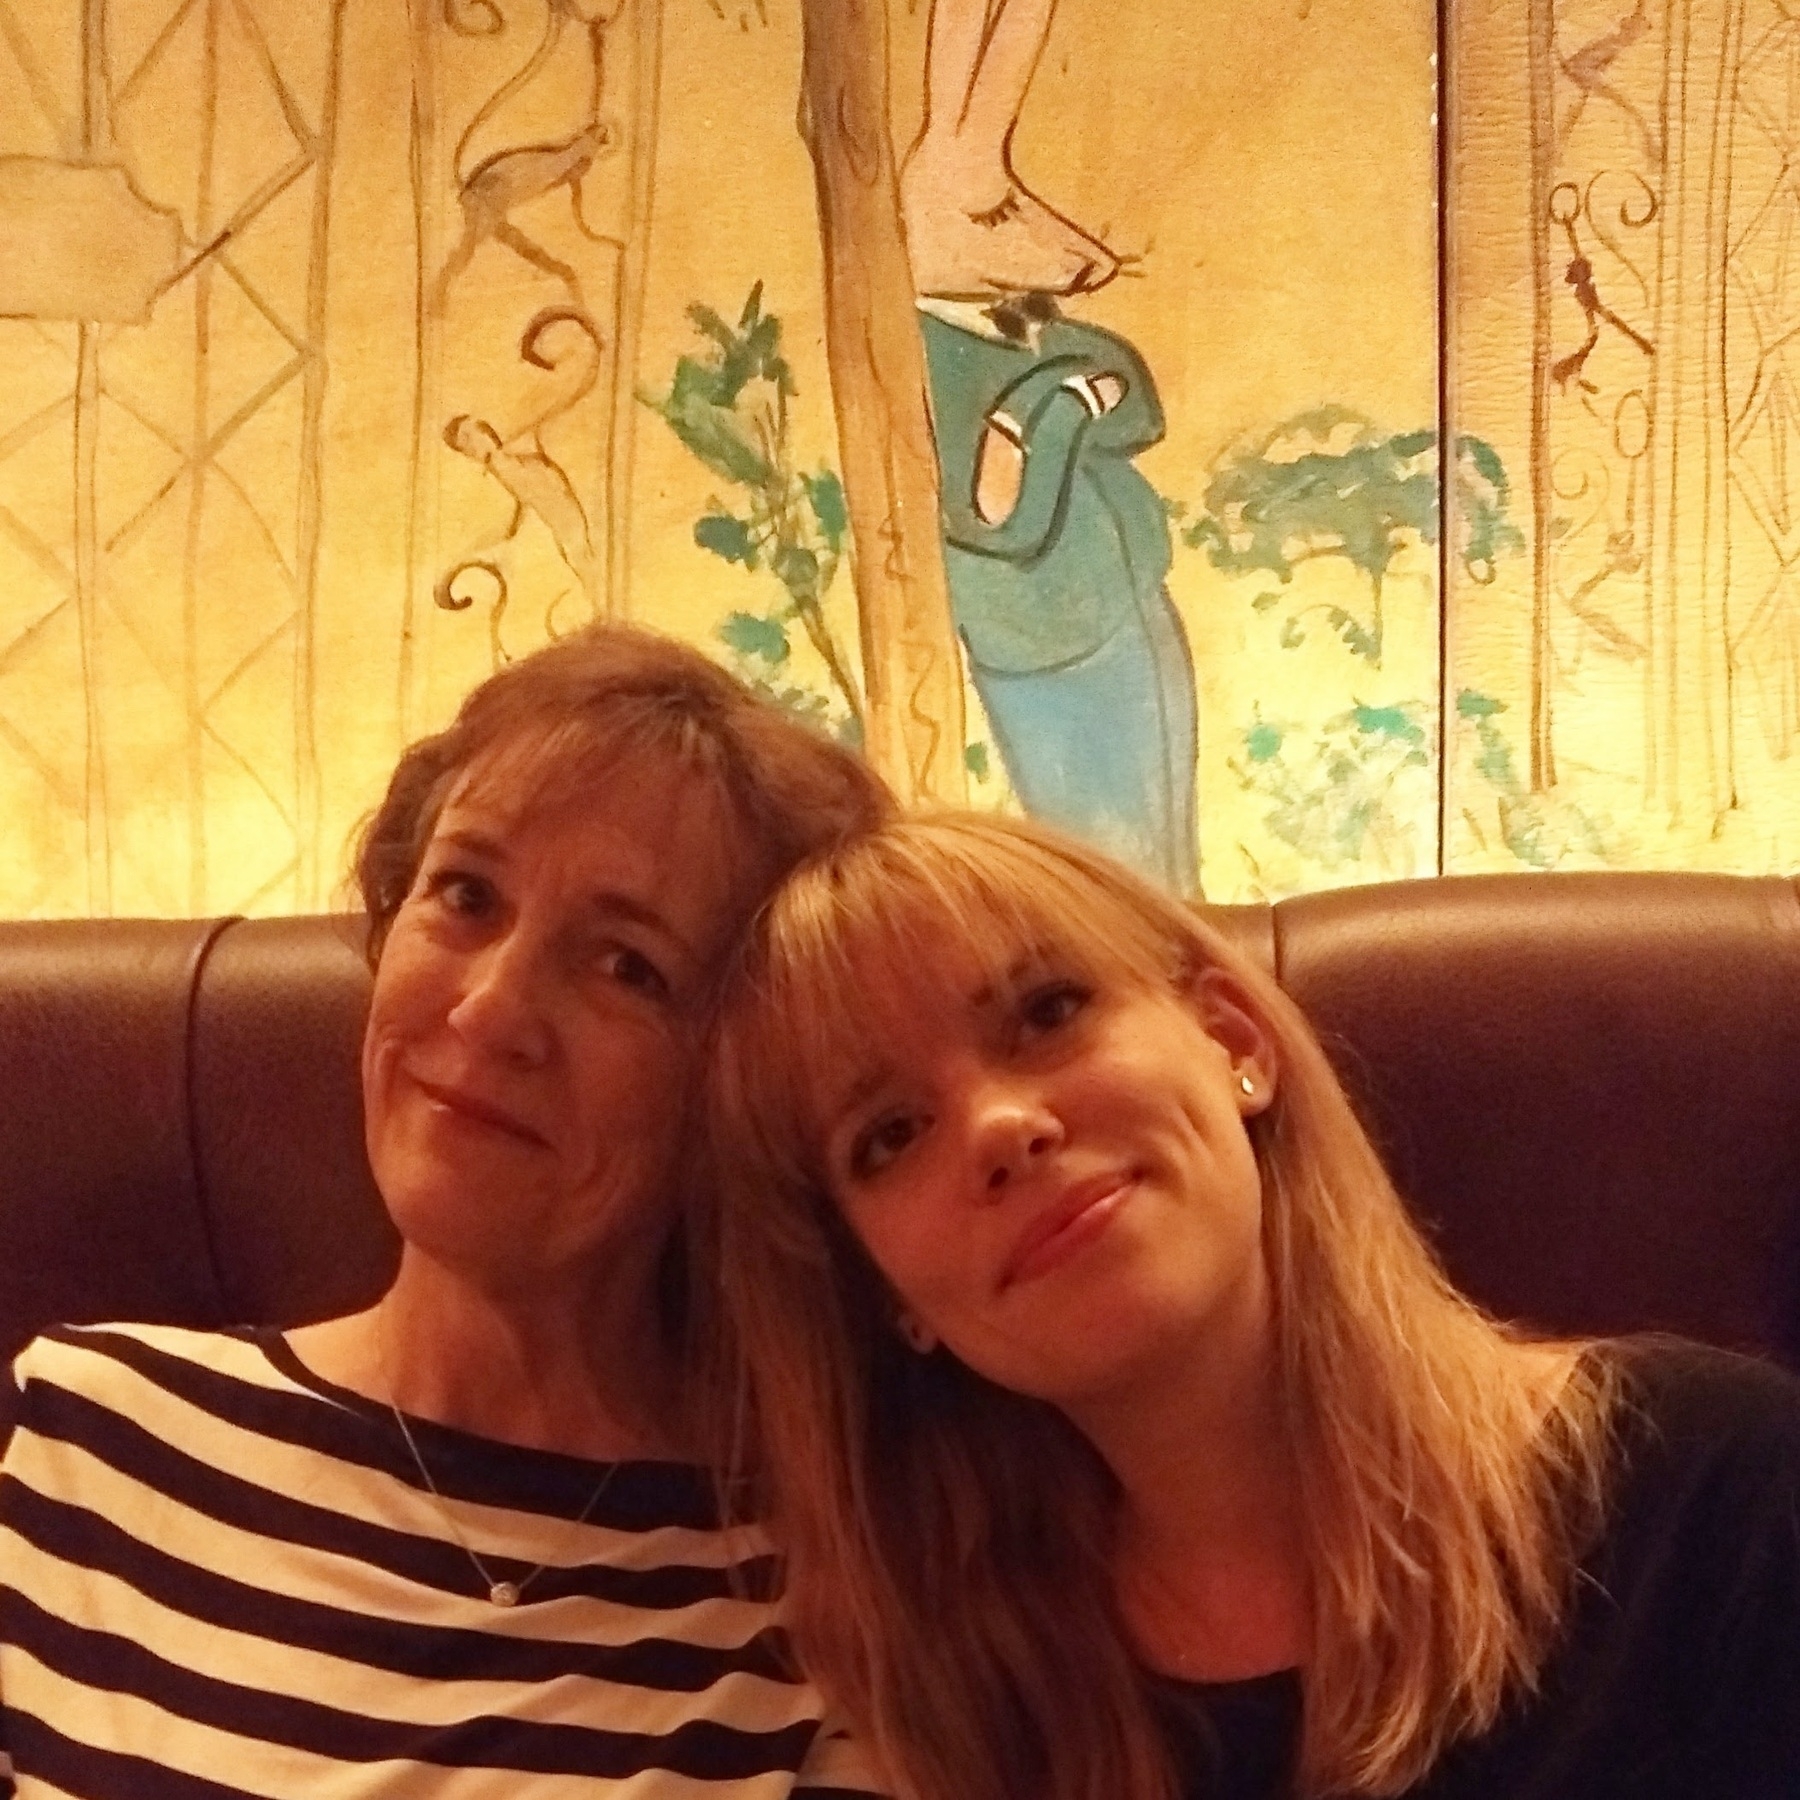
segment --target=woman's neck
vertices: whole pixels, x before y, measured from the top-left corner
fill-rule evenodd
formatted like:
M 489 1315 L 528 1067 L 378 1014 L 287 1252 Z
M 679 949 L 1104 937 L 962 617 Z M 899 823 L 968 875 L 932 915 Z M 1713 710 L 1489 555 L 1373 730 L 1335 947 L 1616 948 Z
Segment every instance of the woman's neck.
M 1298 1495 L 1298 1475 L 1285 1407 L 1265 1333 L 1253 1332 L 1234 1350 L 1214 1339 L 1203 1354 L 1180 1357 L 1160 1376 L 1137 1380 L 1129 1392 L 1071 1415 L 1109 1465 L 1122 1490 L 1115 1568 L 1120 1607 L 1147 1663 L 1164 1672 L 1196 1680 L 1238 1679 L 1296 1666 L 1307 1659 L 1311 1624 L 1310 1588 Z
M 564 1289 L 498 1294 L 407 1246 L 395 1282 L 381 1301 L 367 1311 L 287 1334 L 296 1355 L 319 1374 L 382 1404 L 500 1441 L 599 1459 L 680 1455 L 684 1444 L 678 1364 L 658 1313 L 652 1272 L 621 1269 Z

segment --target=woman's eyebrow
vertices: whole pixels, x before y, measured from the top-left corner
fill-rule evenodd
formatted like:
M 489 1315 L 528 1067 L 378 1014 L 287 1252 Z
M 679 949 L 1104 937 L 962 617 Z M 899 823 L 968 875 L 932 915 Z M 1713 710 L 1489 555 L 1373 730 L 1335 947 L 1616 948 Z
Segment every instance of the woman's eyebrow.
M 604 919 L 625 921 L 651 929 L 691 958 L 696 953 L 683 936 L 658 909 L 629 892 L 614 888 L 604 888 L 591 895 L 586 903 L 587 910 Z M 503 867 L 509 860 L 504 842 L 481 831 L 465 827 L 447 830 L 437 834 L 436 843 L 449 845 L 464 853 Z
M 1008 965 L 998 981 L 985 982 L 970 993 L 969 1005 L 977 1013 L 987 1011 L 1010 997 L 1029 977 L 1052 967 L 1052 958 L 1043 946 L 1035 946 L 1019 953 Z
M 864 1105 L 892 1079 L 893 1069 L 884 1064 L 865 1069 L 855 1080 L 834 1095 L 822 1114 L 827 1130 L 835 1129 L 849 1115 Z
M 434 836 L 434 843 L 448 844 L 467 854 L 473 855 L 502 865 L 508 860 L 504 844 L 499 840 L 474 829 L 461 828 L 441 831 Z
M 587 903 L 588 909 L 603 919 L 640 925 L 662 937 L 692 960 L 696 955 L 694 948 L 662 913 L 652 906 L 631 894 L 617 889 L 603 889 L 592 895 Z

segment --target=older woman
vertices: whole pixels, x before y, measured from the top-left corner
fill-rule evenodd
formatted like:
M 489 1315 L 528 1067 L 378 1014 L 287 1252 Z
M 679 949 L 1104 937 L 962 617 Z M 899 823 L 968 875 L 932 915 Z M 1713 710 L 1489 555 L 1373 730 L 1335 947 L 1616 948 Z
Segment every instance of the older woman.
M 1030 825 L 954 816 L 885 826 L 799 872 L 754 926 L 719 1023 L 713 1097 L 725 1183 L 701 1235 L 727 1300 L 739 1361 L 732 1421 L 748 1424 L 785 1548 L 800 1652 L 918 1800 L 1235 1800 L 1402 1792 L 1436 1800 L 1772 1800 L 1800 1792 L 1800 1384 L 1771 1367 L 1673 1342 L 1541 1342 L 1498 1327 L 1450 1289 L 1412 1228 L 1303 1019 L 1275 984 L 1188 911 L 1107 860 Z
M 476 690 L 449 729 L 407 751 L 359 852 L 375 976 L 363 1061 L 369 1160 L 404 1243 L 395 1283 L 369 1311 L 289 1333 L 210 1334 L 124 1325 L 41 1338 L 17 1364 L 22 1412 L 0 1484 L 1 1793 L 113 1800 L 216 1800 L 226 1794 L 481 1797 L 592 1795 L 779 1797 L 867 1789 L 855 1756 L 790 1667 L 769 1610 L 770 1564 L 757 1539 L 720 1533 L 710 1477 L 691 1462 L 671 1226 L 694 1029 L 726 944 L 770 885 L 801 856 L 884 813 L 886 795 L 859 760 L 759 703 L 696 653 L 642 632 L 594 628 L 514 665 Z

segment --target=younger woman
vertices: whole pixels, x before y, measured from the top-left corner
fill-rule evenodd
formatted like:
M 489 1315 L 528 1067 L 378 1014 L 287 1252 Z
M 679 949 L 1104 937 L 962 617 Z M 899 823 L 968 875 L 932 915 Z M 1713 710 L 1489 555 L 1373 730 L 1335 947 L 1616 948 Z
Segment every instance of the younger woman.
M 739 1465 L 758 1475 L 787 1548 L 798 1648 L 920 1800 L 1110 1800 L 1404 1793 L 1449 1800 L 1796 1795 L 1800 1783 L 1800 1384 L 1761 1364 L 1671 1341 L 1537 1342 L 1492 1321 L 1449 1287 L 1406 1215 L 1302 1016 L 1274 983 L 1189 911 L 1106 859 L 1036 826 L 948 815 L 881 826 L 800 871 L 762 913 L 742 953 L 719 1021 L 711 1080 L 720 1187 L 701 1234 L 721 1294 Z

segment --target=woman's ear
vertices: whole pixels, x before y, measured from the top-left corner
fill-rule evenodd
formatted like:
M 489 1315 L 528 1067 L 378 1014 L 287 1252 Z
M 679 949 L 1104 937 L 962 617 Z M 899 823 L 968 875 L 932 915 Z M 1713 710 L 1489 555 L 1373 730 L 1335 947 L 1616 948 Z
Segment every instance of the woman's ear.
M 1187 978 L 1186 995 L 1203 1028 L 1227 1056 L 1240 1113 L 1247 1117 L 1262 1112 L 1273 1100 L 1280 1075 L 1272 1035 L 1250 990 L 1229 971 L 1209 966 Z
M 904 1307 L 899 1310 L 895 1323 L 898 1334 L 910 1350 L 921 1356 L 928 1355 L 937 1348 L 939 1340 L 935 1332 L 910 1309 Z

